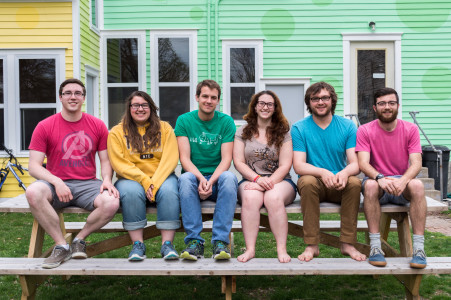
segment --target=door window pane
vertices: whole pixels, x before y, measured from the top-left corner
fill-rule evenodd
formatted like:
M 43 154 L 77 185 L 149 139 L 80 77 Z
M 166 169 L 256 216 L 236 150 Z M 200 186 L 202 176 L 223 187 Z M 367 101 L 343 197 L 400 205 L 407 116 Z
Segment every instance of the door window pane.
M 19 59 L 19 77 L 20 103 L 54 103 L 56 99 L 56 82 L 55 59 Z
M 161 120 L 168 121 L 172 127 L 175 127 L 176 121 L 178 116 L 189 111 L 190 109 L 190 93 L 189 95 L 190 87 L 160 87 L 159 92 L 160 99 L 160 103 L 165 105 L 160 105 L 160 116 Z
M 31 109 L 21 109 L 21 150 L 28 150 L 31 139 L 32 134 L 35 128 L 40 121 L 56 113 L 56 110 L 53 108 L 46 108 L 42 109 L 38 108 Z
M 189 82 L 190 78 L 189 73 L 189 38 L 158 38 L 158 45 L 159 79 L 160 82 Z
M 123 83 L 138 82 L 138 40 L 135 38 L 131 39 L 107 39 L 107 63 L 108 83 Z
M 251 83 L 255 82 L 255 48 L 230 48 L 230 83 Z
M 233 119 L 238 120 L 242 120 L 243 115 L 247 113 L 250 100 L 252 96 L 255 92 L 255 87 L 231 87 L 231 115 Z
M 386 67 L 385 68 L 386 54 L 385 50 L 358 50 L 358 79 L 357 83 L 358 89 L 357 93 L 358 99 L 358 115 L 360 123 L 364 124 L 376 119 L 376 115 L 373 109 L 374 98 L 373 96 L 375 91 L 381 88 L 385 87 Z
M 134 87 L 108 87 L 108 118 L 109 122 L 108 127 L 110 129 L 119 123 L 124 113 L 125 105 L 125 99 L 133 92 L 138 90 L 138 86 Z

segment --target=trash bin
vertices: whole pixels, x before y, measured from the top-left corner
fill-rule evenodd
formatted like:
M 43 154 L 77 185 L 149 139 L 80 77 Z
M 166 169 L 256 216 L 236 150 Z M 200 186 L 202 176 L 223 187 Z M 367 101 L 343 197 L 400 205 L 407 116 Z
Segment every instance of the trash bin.
M 423 146 L 422 149 L 423 153 L 422 162 L 423 167 L 428 167 L 428 178 L 434 178 L 435 182 L 435 189 L 440 191 L 440 174 L 439 176 L 440 162 L 438 157 L 438 153 L 434 152 L 431 146 Z M 442 199 L 446 199 L 447 195 L 448 177 L 449 160 L 450 150 L 448 147 L 440 145 L 433 145 L 438 150 L 442 150 L 442 180 L 443 184 Z

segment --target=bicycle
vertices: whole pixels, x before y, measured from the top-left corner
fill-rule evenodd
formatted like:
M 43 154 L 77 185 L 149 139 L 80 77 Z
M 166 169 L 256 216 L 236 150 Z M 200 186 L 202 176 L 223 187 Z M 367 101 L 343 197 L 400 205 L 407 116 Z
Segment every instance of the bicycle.
M 26 190 L 26 187 L 22 180 L 21 180 L 19 176 L 14 169 L 15 167 L 23 176 L 24 174 L 23 170 L 24 171 L 28 171 L 28 169 L 21 166 L 21 165 L 17 160 L 17 158 L 13 155 L 12 150 L 7 148 L 2 144 L 0 144 L 0 150 L 4 150 L 9 156 L 9 159 L 5 167 L 0 169 L 0 192 L 6 179 L 9 173 L 11 172 L 14 176 L 18 182 L 20 187 L 24 190 Z

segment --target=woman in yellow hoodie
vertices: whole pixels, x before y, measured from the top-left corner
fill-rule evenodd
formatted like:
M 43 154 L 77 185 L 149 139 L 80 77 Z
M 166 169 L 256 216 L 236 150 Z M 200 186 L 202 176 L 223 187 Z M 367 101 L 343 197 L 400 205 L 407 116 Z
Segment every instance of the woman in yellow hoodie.
M 172 243 L 176 231 L 180 226 L 180 209 L 177 176 L 173 173 L 178 161 L 179 156 L 177 142 L 172 127 L 166 122 L 160 120 L 157 114 L 158 109 L 152 99 L 147 93 L 140 91 L 134 91 L 126 100 L 126 108 L 122 121 L 111 130 L 108 137 L 108 153 L 111 164 L 119 180 L 114 184 L 120 193 L 120 199 L 123 215 L 123 227 L 128 231 L 133 244 L 128 260 L 137 261 L 145 259 L 146 248 L 143 241 L 143 228 L 147 225 L 146 212 L 146 206 L 155 202 L 157 207 L 157 219 L 156 226 L 161 232 L 162 239 L 161 254 L 164 259 L 177 259 L 179 256 Z

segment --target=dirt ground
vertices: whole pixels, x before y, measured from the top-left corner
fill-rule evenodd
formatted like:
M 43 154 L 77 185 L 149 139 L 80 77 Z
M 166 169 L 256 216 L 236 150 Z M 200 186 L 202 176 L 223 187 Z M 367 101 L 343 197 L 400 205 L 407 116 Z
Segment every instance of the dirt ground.
M 426 225 L 426 229 L 431 232 L 438 232 L 443 234 L 447 236 L 451 236 L 451 215 L 447 215 L 439 212 L 430 212 L 427 216 Z

